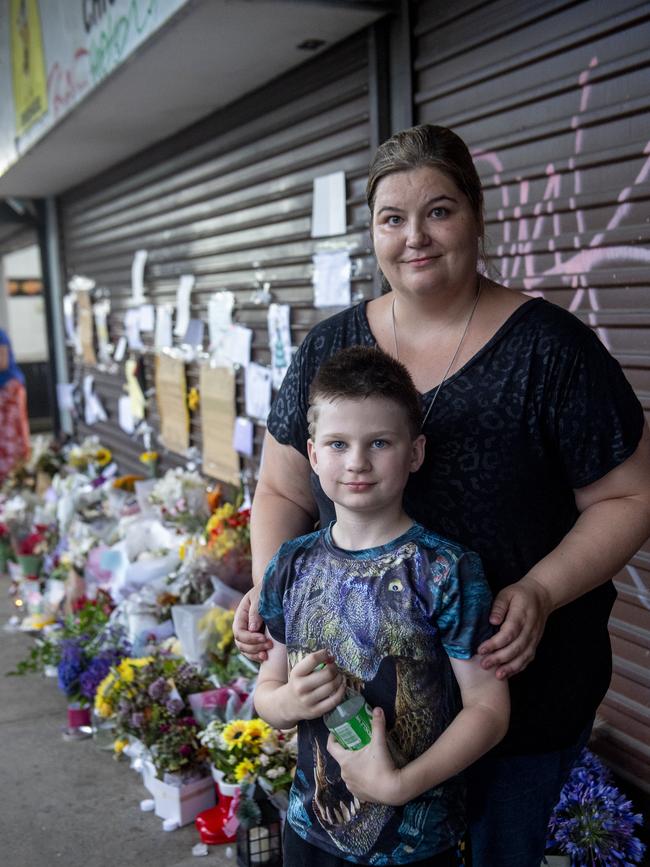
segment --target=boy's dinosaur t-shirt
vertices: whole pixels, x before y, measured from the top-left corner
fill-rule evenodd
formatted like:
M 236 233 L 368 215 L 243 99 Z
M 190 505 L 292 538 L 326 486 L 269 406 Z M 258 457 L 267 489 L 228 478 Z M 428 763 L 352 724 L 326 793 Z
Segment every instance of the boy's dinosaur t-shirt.
M 381 706 L 385 714 L 390 747 L 400 767 L 426 751 L 460 711 L 460 697 L 449 658 L 470 659 L 480 643 L 494 633 L 488 621 L 491 597 L 478 555 L 415 524 L 404 534 L 385 546 L 350 552 L 333 545 L 331 527 L 284 543 L 266 570 L 259 607 L 272 638 L 286 645 L 289 669 L 308 653 L 327 648 L 352 689 L 361 692 L 371 707 Z M 352 796 L 341 779 L 339 765 L 326 750 L 328 731 L 322 718 L 299 723 L 298 765 L 290 796 L 288 820 L 292 828 L 312 845 L 353 862 L 368 864 L 402 864 L 422 860 L 455 845 L 464 827 L 463 790 L 460 778 L 454 777 L 401 807 L 362 803 Z

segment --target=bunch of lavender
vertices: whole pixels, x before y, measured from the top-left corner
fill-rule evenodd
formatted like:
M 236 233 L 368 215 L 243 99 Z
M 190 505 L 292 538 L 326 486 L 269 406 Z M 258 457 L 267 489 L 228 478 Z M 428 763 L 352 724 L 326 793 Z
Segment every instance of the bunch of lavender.
M 570 857 L 572 867 L 630 867 L 641 862 L 646 848 L 635 835 L 635 826 L 642 823 L 642 815 L 633 813 L 632 803 L 627 800 L 613 783 L 610 773 L 594 754 L 585 749 L 564 787 L 549 824 L 547 848 L 557 849 Z

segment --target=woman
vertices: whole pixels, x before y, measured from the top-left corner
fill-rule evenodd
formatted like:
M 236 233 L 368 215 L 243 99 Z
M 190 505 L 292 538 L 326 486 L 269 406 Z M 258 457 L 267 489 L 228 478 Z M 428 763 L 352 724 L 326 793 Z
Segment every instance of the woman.
M 465 144 L 450 130 L 425 124 L 395 135 L 380 147 L 370 167 L 367 191 L 375 253 L 389 293 L 329 318 L 308 335 L 294 359 L 269 418 L 263 464 L 252 513 L 254 573 L 257 582 L 281 541 L 312 529 L 314 520 L 329 521 L 334 515 L 307 463 L 305 411 L 309 384 L 321 361 L 344 345 L 378 345 L 406 364 L 423 398 L 427 442 L 425 463 L 406 488 L 405 510 L 424 525 L 479 552 L 495 597 L 491 618 L 496 634 L 479 648 L 485 667 L 511 682 L 512 725 L 501 747 L 472 769 L 469 787 L 473 864 L 482 867 L 538 867 L 543 855 L 547 822 L 569 768 L 589 734 L 594 713 L 607 688 L 612 667 L 607 622 L 615 594 L 611 579 L 650 534 L 650 439 L 639 403 L 617 364 L 587 327 L 555 305 L 511 291 L 477 273 L 483 233 L 483 203 L 480 181 Z M 254 588 L 238 610 L 234 629 L 240 650 L 261 658 L 267 645 L 261 633 Z
M 10 341 L 6 333 L 0 328 L 0 430 L 3 434 L 0 438 L 0 483 L 22 462 L 28 458 L 30 450 L 26 392 L 23 374 L 15 361 Z

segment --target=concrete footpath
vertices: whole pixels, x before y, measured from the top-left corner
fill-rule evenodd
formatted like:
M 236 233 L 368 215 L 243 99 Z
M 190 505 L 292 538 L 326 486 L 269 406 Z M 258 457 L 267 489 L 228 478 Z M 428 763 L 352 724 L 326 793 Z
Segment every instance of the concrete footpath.
M 166 867 L 235 867 L 236 856 L 226 857 L 226 847 L 209 847 L 209 855 L 202 857 L 192 856 L 192 846 L 201 841 L 193 824 L 170 832 L 162 831 L 162 821 L 151 812 L 145 813 L 139 809 L 140 800 L 149 797 L 138 774 L 130 770 L 128 761 L 115 761 L 110 752 L 100 750 L 92 739 L 72 742 L 63 741 L 62 730 L 66 722 L 66 703 L 54 679 L 36 675 L 5 677 L 28 652 L 33 642 L 30 636 L 0 629 L 0 867 L 49 867 L 59 864 L 69 867 Z M 6 625 L 13 607 L 7 595 L 8 580 L 0 577 L 0 627 Z

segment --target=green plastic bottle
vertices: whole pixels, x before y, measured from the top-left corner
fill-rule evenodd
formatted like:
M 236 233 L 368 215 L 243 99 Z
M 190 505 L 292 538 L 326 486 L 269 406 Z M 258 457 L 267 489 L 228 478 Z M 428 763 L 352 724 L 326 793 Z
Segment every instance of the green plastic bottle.
M 325 725 L 334 735 L 337 740 L 345 749 L 358 750 L 370 743 L 372 730 L 372 710 L 366 702 L 363 696 L 359 694 L 353 694 L 347 698 L 330 713 L 324 717 Z

